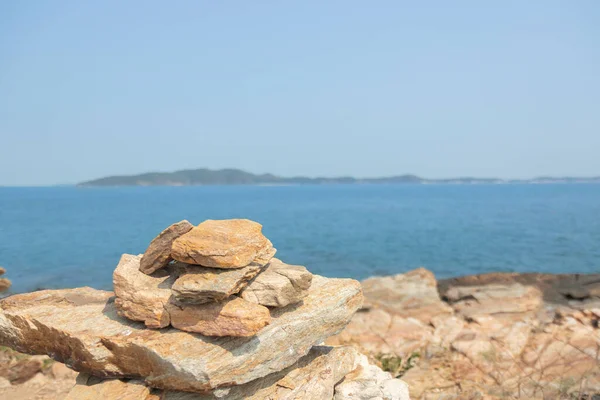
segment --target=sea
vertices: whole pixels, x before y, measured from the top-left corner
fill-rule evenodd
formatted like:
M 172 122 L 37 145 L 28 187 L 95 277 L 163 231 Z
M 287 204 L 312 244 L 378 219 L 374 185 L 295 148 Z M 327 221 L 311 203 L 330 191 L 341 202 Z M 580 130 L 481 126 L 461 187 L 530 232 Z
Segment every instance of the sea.
M 433 271 L 438 279 L 464 275 L 494 272 L 600 273 L 600 184 L 487 184 L 467 185 L 402 184 L 395 185 L 219 186 L 90 188 L 68 187 L 0 187 L 0 265 L 7 269 L 6 277 L 13 282 L 12 293 L 48 288 L 66 288 L 84 286 L 111 290 L 112 273 L 122 253 L 142 254 L 151 240 L 171 223 L 186 219 L 195 224 L 207 219 L 246 218 L 263 223 L 263 231 L 278 250 L 277 257 L 287 263 L 303 265 L 314 273 L 332 277 L 348 277 L 357 279 L 402 273 L 421 266 Z

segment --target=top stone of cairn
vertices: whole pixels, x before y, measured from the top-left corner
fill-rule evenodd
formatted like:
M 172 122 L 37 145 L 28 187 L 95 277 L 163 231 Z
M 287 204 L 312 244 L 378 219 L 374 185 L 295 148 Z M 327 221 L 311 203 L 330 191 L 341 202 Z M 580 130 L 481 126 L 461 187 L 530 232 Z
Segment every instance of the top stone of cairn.
M 171 258 L 185 263 L 207 267 L 228 269 L 244 267 L 253 264 L 262 266 L 267 264 L 276 252 L 271 243 L 262 233 L 262 225 L 256 222 L 245 219 L 232 219 L 228 220 L 207 220 L 174 240 L 171 251 Z

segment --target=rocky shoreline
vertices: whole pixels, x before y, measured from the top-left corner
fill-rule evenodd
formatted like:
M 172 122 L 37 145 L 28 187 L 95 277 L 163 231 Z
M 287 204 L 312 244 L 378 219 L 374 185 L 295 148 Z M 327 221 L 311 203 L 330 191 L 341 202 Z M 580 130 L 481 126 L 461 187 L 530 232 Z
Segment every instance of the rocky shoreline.
M 422 268 L 395 276 L 371 278 L 362 282 L 366 302 L 343 332 L 327 341 L 331 345 L 353 345 L 366 354 L 386 364 L 388 368 L 409 385 L 412 399 L 600 399 L 600 275 L 495 273 L 462 277 L 438 281 L 430 271 Z
M 215 399 L 356 399 L 379 398 L 393 400 L 409 400 L 408 389 L 405 383 L 372 364 L 352 346 L 322 346 L 325 339 L 342 331 L 362 304 L 363 296 L 359 282 L 349 279 L 333 279 L 312 275 L 304 266 L 290 265 L 273 257 L 276 251 L 271 242 L 262 235 L 262 225 L 248 220 L 208 220 L 195 227 L 185 220 L 169 226 L 154 239 L 143 255 L 123 255 L 113 274 L 114 293 L 88 288 L 48 290 L 10 296 L 0 302 L 0 344 L 27 354 L 46 355 L 80 372 L 75 385 L 65 399 L 93 399 L 100 398 L 129 400 L 174 399 L 202 400 Z
M 0 364 L 0 399 L 82 399 L 111 398 L 143 400 L 270 399 L 409 399 L 406 383 L 412 399 L 592 399 L 600 397 L 600 275 L 492 273 L 437 281 L 431 272 L 422 268 L 399 275 L 366 279 L 360 283 L 345 279 L 330 279 L 313 275 L 304 267 L 287 264 L 273 257 L 275 250 L 253 222 L 214 222 L 194 226 L 184 221 L 167 228 L 152 242 L 144 255 L 124 255 L 114 273 L 115 294 L 88 288 L 38 292 L 12 296 L 0 302 L 0 339 L 3 344 L 30 354 L 47 354 L 79 371 L 80 375 L 45 356 L 26 356 L 5 348 Z

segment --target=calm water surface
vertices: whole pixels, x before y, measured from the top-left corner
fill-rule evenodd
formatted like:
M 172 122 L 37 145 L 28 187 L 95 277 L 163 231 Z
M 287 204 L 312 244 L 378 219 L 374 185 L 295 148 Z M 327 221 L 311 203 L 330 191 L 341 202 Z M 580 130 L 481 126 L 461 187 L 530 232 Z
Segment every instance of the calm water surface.
M 438 278 L 495 271 L 590 272 L 600 272 L 600 185 L 358 185 L 265 187 L 249 186 L 95 188 L 56 187 L 48 188 L 0 188 L 0 265 L 6 267 L 15 292 L 46 288 L 89 286 L 110 290 L 112 272 L 122 252 L 136 254 L 144 251 L 151 239 L 170 223 L 184 219 L 196 224 L 206 219 L 247 218 L 262 222 L 265 232 L 278 250 L 278 257 L 289 263 L 306 265 L 312 272 L 328 276 L 363 278 L 373 275 L 393 274 L 424 266 L 434 271 Z

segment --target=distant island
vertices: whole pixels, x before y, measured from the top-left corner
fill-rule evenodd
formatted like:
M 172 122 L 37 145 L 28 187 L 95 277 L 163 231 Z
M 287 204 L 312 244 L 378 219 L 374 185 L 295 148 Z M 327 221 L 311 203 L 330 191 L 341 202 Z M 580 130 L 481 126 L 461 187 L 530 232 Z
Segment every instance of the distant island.
M 444 179 L 429 179 L 410 174 L 387 177 L 373 178 L 338 177 L 282 177 L 271 174 L 254 174 L 236 169 L 226 169 L 214 170 L 202 168 L 204 169 L 185 170 L 170 172 L 154 172 L 135 175 L 111 176 L 80 183 L 76 186 L 84 187 L 115 186 L 183 186 L 206 185 L 292 185 L 315 184 L 495 184 L 518 183 L 600 183 L 600 177 L 583 178 L 571 177 L 540 177 L 532 179 L 516 180 L 508 180 L 496 178 L 475 178 L 467 177 Z

